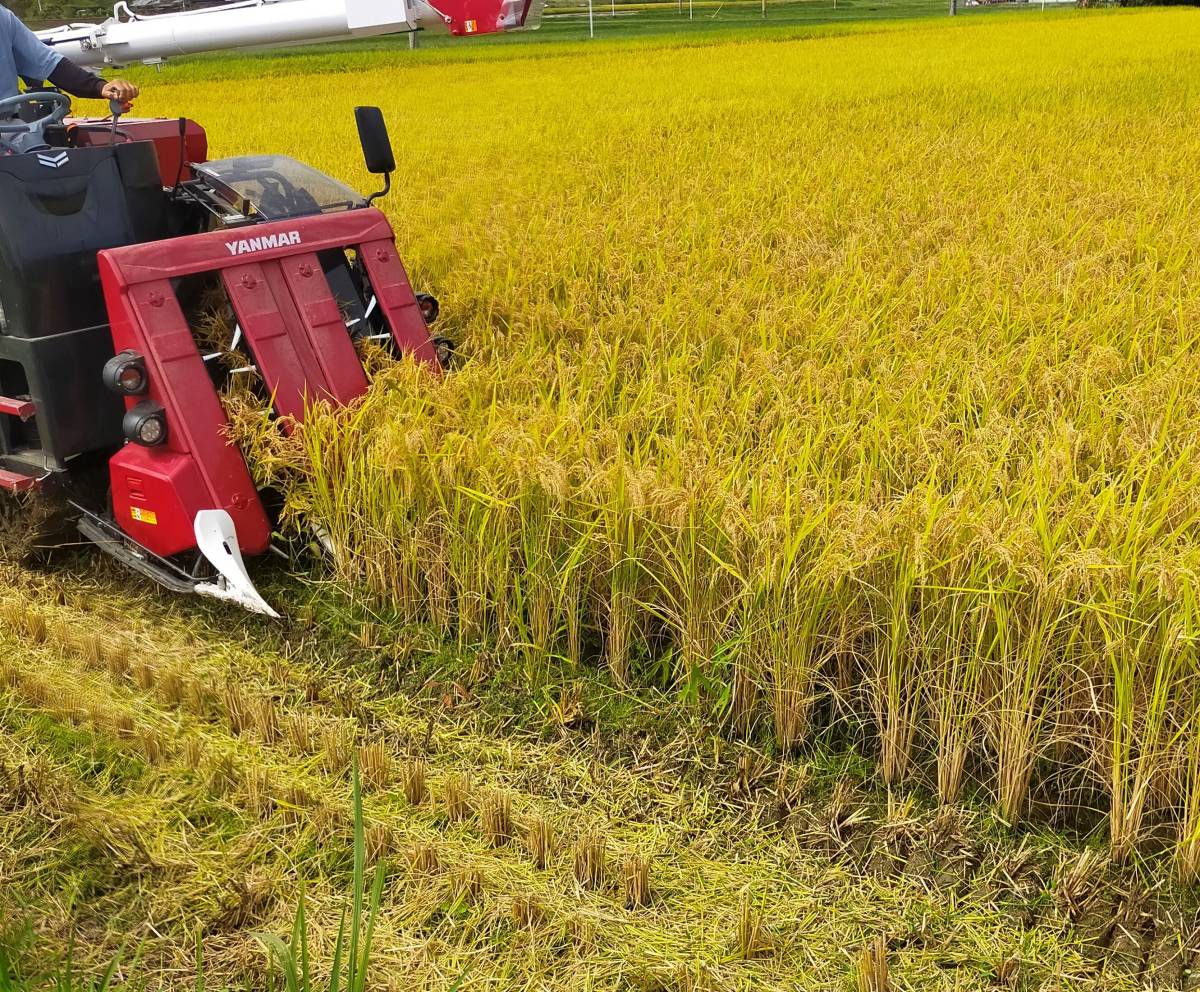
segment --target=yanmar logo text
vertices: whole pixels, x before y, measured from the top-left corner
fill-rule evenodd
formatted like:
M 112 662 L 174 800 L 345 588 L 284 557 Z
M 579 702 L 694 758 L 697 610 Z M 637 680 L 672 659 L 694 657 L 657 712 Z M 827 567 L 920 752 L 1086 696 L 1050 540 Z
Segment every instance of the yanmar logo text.
M 226 247 L 232 256 L 301 244 L 301 235 L 299 231 L 289 231 L 277 234 L 273 234 L 226 242 Z

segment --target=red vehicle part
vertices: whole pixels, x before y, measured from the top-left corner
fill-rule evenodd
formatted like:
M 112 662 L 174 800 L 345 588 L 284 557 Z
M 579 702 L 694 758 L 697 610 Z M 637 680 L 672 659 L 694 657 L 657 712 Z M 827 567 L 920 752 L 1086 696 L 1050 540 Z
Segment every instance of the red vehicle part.
M 117 129 L 117 141 L 149 141 L 154 144 L 158 158 L 160 175 L 164 186 L 171 187 L 178 181 L 193 178 L 186 163 L 201 163 L 207 160 L 207 137 L 203 127 L 189 119 L 154 119 L 120 118 Z M 66 122 L 72 145 L 79 147 L 107 145 L 113 140 L 111 120 L 104 118 L 71 118 Z M 184 123 L 181 137 L 180 120 Z
M 500 32 L 526 26 L 530 13 L 536 9 L 539 18 L 541 6 L 536 0 L 429 0 L 430 6 L 441 15 L 451 35 L 459 36 Z
M 116 351 L 132 350 L 145 358 L 149 391 L 126 399 L 128 409 L 147 401 L 164 409 L 167 428 L 166 442 L 150 448 L 130 442 L 110 462 L 114 514 L 123 531 L 163 558 L 196 547 L 192 521 L 201 509 L 225 509 L 235 522 L 241 551 L 254 555 L 267 550 L 271 525 L 241 452 L 226 437 L 227 418 L 174 292 L 173 280 L 203 272 L 219 272 L 268 390 L 275 396 L 277 412 L 302 421 L 308 403 L 319 399 L 344 404 L 365 392 L 367 381 L 316 253 L 331 249 L 356 250 L 397 349 L 436 370 L 438 356 L 394 243 L 392 229 L 381 211 L 368 208 L 275 222 L 105 250 L 97 258 Z

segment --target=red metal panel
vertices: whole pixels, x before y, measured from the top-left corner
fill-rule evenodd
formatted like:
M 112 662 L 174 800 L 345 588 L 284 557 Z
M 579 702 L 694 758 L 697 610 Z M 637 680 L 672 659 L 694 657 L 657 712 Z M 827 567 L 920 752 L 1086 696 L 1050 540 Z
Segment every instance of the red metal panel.
M 278 275 L 278 262 L 251 263 L 227 269 L 223 274 L 224 283 L 242 330 L 253 352 L 254 358 L 268 390 L 273 394 L 275 409 L 279 415 L 303 420 L 307 398 L 328 393 L 323 373 L 309 342 L 303 335 L 291 333 L 299 321 L 295 306 L 286 291 L 279 293 L 268 276 L 273 272 Z
M 155 279 L 176 278 L 200 272 L 221 270 L 251 261 L 262 262 L 308 252 L 314 253 L 329 249 L 352 247 L 384 238 L 391 247 L 392 231 L 384 215 L 374 207 L 330 214 L 290 219 L 235 229 L 218 230 L 165 241 L 144 243 L 109 249 L 100 254 L 114 260 L 125 283 L 140 283 Z
M 148 448 L 129 443 L 110 460 L 111 495 L 114 517 L 128 534 L 144 546 L 163 556 L 173 555 L 196 546 L 193 524 L 197 512 L 212 507 L 197 461 L 193 457 L 158 448 Z
M 41 489 L 40 480 L 34 477 L 6 470 L 0 469 L 0 489 L 15 493 L 23 493 L 35 489 Z
M 23 400 L 6 397 L 0 397 L 0 414 L 18 417 L 21 421 L 26 421 L 32 418 L 36 412 L 35 404 L 30 400 Z
M 312 253 L 286 258 L 278 266 L 297 308 L 299 324 L 314 352 L 324 374 L 325 388 L 330 399 L 344 405 L 366 392 L 368 382 L 337 302 L 332 293 L 317 256 Z
M 402 353 L 408 354 L 432 368 L 440 368 L 436 351 L 423 316 L 393 242 L 390 238 L 361 243 L 359 250 L 379 306 L 386 318 L 397 346 Z
M 264 551 L 269 543 L 270 525 L 241 452 L 226 439 L 227 419 L 168 279 L 159 279 L 130 285 L 113 255 L 120 249 L 97 255 L 116 351 L 131 348 L 144 355 L 149 375 L 148 399 L 164 407 L 168 430 L 166 444 L 145 450 L 145 464 L 160 469 L 163 476 L 188 477 L 178 469 L 178 455 L 191 456 L 205 492 L 178 495 L 193 505 L 226 509 L 234 520 L 242 549 L 250 554 Z M 163 530 L 137 535 L 155 553 L 170 554 L 178 551 L 179 535 Z M 130 525 L 123 519 L 117 520 L 125 529 Z M 135 397 L 126 401 L 134 406 Z
M 238 229 L 208 232 L 166 242 L 155 242 L 112 249 L 102 254 L 118 260 L 123 280 L 130 283 L 159 279 L 175 279 L 198 272 L 223 270 L 244 265 L 251 260 L 260 264 L 284 258 L 310 256 L 328 249 L 357 249 L 368 272 L 373 289 L 399 348 L 434 369 L 440 367 L 425 323 L 393 241 L 392 229 L 383 214 L 374 207 L 331 214 L 285 220 Z M 328 322 L 318 311 L 314 316 L 328 327 Z

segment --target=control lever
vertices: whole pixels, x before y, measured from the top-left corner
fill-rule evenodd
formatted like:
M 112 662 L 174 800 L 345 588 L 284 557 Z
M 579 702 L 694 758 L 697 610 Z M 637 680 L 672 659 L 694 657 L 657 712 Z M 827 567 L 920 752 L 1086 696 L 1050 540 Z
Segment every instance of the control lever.
M 124 102 L 118 99 L 109 99 L 109 105 L 111 117 L 110 144 L 116 144 L 116 134 L 118 121 L 124 111 Z

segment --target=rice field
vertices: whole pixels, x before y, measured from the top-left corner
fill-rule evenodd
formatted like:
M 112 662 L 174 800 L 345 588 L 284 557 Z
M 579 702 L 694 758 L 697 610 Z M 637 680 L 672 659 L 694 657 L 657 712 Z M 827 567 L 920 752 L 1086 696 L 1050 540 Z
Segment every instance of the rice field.
M 348 135 L 351 104 L 378 101 L 394 122 L 403 169 L 399 192 L 385 201 L 417 283 L 443 299 L 444 331 L 458 340 L 462 367 L 440 381 L 404 365 L 379 374 L 372 398 L 351 412 L 318 416 L 289 444 L 266 439 L 254 449 L 259 476 L 284 488 L 292 525 L 325 527 L 336 545 L 331 567 L 343 591 L 385 627 L 428 626 L 452 643 L 521 655 L 532 686 L 550 673 L 600 663 L 618 686 L 663 685 L 737 734 L 787 754 L 814 741 L 849 741 L 875 757 L 884 783 L 927 785 L 945 803 L 984 794 L 1010 824 L 1032 813 L 1090 825 L 1103 815 L 1118 860 L 1168 849 L 1185 880 L 1200 872 L 1200 752 L 1196 746 L 1196 374 L 1195 77 L 1199 23 L 1192 12 L 922 22 L 818 39 L 560 51 L 557 58 L 395 61 L 366 71 L 262 81 L 272 145 L 367 188 Z M 164 80 L 144 109 L 203 115 L 220 155 L 262 146 L 257 104 L 211 115 L 231 83 Z M 324 114 L 304 110 L 318 90 Z
M 93 976 L 130 940 L 140 959 L 118 973 L 158 987 L 262 987 L 279 977 L 261 933 L 286 937 L 303 897 L 313 960 L 330 961 L 352 872 L 352 768 L 362 778 L 362 847 L 384 873 L 370 986 L 401 989 L 1190 989 L 1199 945 L 1192 886 L 1200 872 L 1200 757 L 1197 629 L 1200 265 L 1197 202 L 1200 21 L 1193 10 L 1002 15 L 809 31 L 279 57 L 248 78 L 248 59 L 206 60 L 146 76 L 138 111 L 200 119 L 215 157 L 267 150 L 290 154 L 366 191 L 350 108 L 377 102 L 389 117 L 401 172 L 384 207 L 417 288 L 437 295 L 460 361 L 442 378 L 403 363 L 375 368 L 372 395 L 350 411 L 318 410 L 288 439 L 243 406 L 235 423 L 257 477 L 285 495 L 284 525 L 305 544 L 319 528 L 334 548 L 267 580 L 293 620 L 280 628 L 130 591 L 101 569 L 56 578 L 9 570 L 0 589 L 0 928 L 28 971 L 71 955 Z

